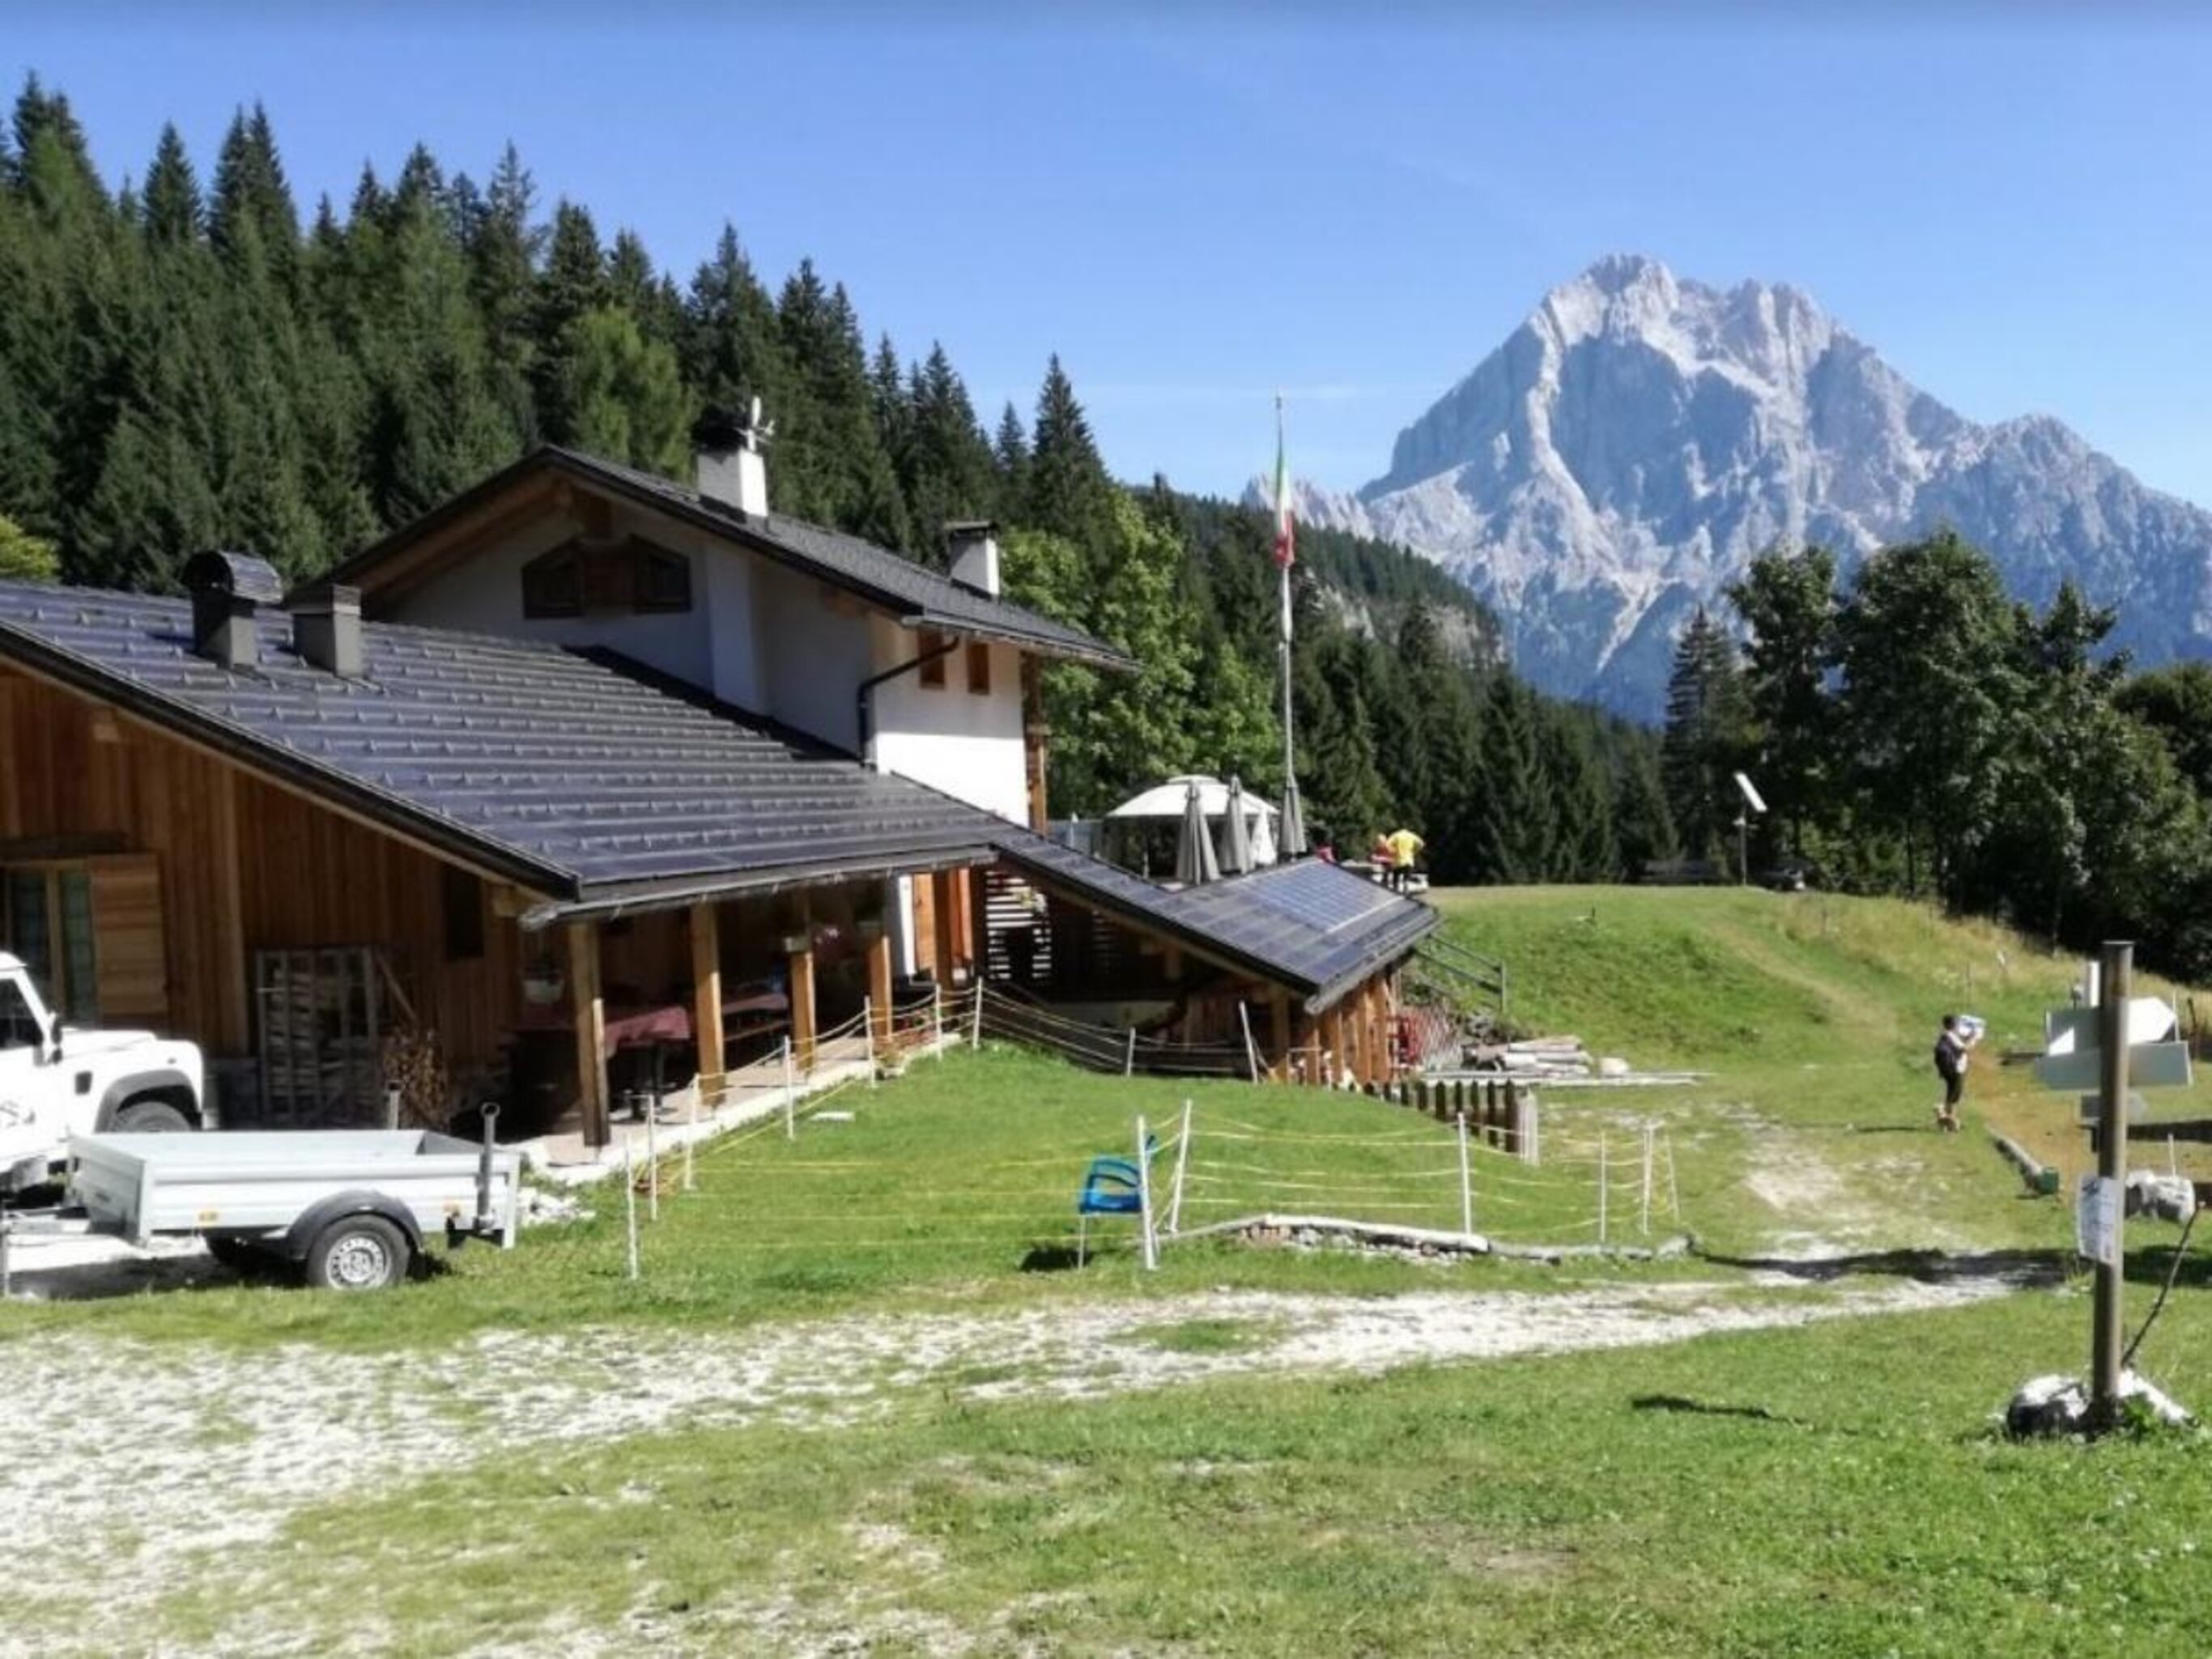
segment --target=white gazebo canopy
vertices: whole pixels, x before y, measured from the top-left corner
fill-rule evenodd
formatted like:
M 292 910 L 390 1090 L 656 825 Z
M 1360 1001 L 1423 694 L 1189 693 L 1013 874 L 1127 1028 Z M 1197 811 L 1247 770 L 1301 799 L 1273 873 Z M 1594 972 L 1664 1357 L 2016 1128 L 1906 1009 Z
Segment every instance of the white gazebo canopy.
M 1218 778 L 1203 775 L 1181 775 L 1151 787 L 1116 806 L 1105 816 L 1110 820 L 1180 820 L 1186 812 L 1189 789 L 1194 783 L 1198 787 L 1201 811 L 1210 822 L 1219 822 L 1228 812 L 1229 787 Z M 1278 854 L 1274 825 L 1279 810 L 1261 796 L 1249 788 L 1242 794 L 1255 866 L 1275 863 Z

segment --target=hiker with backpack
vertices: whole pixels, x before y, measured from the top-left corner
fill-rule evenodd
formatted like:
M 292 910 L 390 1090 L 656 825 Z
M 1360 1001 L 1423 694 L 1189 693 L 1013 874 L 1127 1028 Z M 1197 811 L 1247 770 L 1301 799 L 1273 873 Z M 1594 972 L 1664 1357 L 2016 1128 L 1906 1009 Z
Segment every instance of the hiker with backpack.
M 1955 1014 L 1944 1015 L 1934 1051 L 1934 1066 L 1946 1089 L 1943 1102 L 1936 1108 L 1936 1127 L 1945 1133 L 1956 1133 L 1960 1127 L 1958 1108 L 1963 1097 L 1965 1078 L 1972 1048 L 1978 1044 L 1982 1034 L 1981 1022 Z

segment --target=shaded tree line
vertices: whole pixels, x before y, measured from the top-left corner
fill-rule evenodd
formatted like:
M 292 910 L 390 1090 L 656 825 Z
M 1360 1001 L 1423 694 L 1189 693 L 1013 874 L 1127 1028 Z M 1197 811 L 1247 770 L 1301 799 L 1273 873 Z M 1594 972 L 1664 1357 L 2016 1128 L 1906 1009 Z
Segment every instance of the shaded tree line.
M 416 148 L 392 178 L 365 167 L 347 201 L 298 202 L 264 110 L 240 110 L 204 174 L 168 127 L 134 184 L 103 181 L 65 96 L 27 81 L 0 144 L 0 575 L 54 575 L 75 583 L 161 591 L 203 548 L 247 548 L 300 580 L 415 518 L 540 443 L 564 444 L 669 477 L 687 477 L 698 417 L 761 400 L 776 423 L 770 480 L 776 508 L 941 563 L 947 520 L 998 520 L 1015 595 L 1127 648 L 1142 666 L 1127 677 L 1060 665 L 1046 675 L 1056 810 L 1095 814 L 1134 787 L 1182 769 L 1236 773 L 1269 794 L 1282 787 L 1271 529 L 1260 512 L 1109 477 L 1072 381 L 1054 359 L 1026 416 L 1009 403 L 988 422 L 942 346 L 915 357 L 866 334 L 850 294 L 806 261 L 771 288 L 730 228 L 687 279 L 658 266 L 635 233 L 606 234 L 589 207 L 564 198 L 548 206 L 511 145 L 480 181 Z M 1496 621 L 1449 578 L 1400 549 L 1309 526 L 1301 530 L 1294 708 L 1308 819 L 1346 845 L 1404 821 L 1426 836 L 1436 874 L 1447 880 L 1611 878 L 1674 842 L 1651 738 L 1629 726 L 1538 697 L 1500 665 Z
M 2131 676 L 2126 655 L 2106 648 L 2117 612 L 2092 605 L 2069 580 L 2040 611 L 2012 599 L 1990 556 L 1947 532 L 1872 554 L 1844 579 L 1834 555 L 1819 547 L 1763 555 L 1727 592 L 1746 641 L 1741 652 L 1720 620 L 1700 612 L 1678 644 L 1663 745 L 1668 799 L 1693 848 L 1712 857 L 1736 809 L 1731 770 L 1752 775 L 1771 810 L 1759 826 L 1753 860 L 1801 860 L 1838 888 L 1930 896 L 1954 908 L 1996 916 L 2056 943 L 2082 949 L 2107 935 L 2137 938 L 2152 960 L 2180 975 L 2212 972 L 2212 930 L 2203 920 L 2212 883 L 2212 668 L 2187 663 Z

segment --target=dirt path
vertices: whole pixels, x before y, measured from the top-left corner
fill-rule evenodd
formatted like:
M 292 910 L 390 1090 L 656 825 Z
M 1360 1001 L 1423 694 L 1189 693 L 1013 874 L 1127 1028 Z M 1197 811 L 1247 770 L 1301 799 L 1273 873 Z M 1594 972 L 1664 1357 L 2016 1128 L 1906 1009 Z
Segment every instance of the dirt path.
M 143 1644 L 144 1607 L 184 1581 L 200 1551 L 252 1548 L 274 1537 L 301 1507 L 522 1450 L 641 1434 L 676 1425 L 836 1426 L 894 1410 L 903 1398 L 1080 1397 L 1224 1376 L 1380 1370 L 1403 1364 L 1669 1342 L 1701 1334 L 1956 1304 L 2011 1289 L 2002 1278 L 1858 1282 L 1785 1303 L 1745 1284 L 1673 1284 L 1552 1294 L 1498 1292 L 1357 1298 L 1234 1292 L 987 1316 L 837 1320 L 726 1336 L 621 1329 L 550 1336 L 491 1333 L 441 1354 L 348 1355 L 304 1346 L 256 1354 L 66 1336 L 0 1344 L 0 1437 L 40 1454 L 7 1460 L 0 1483 L 16 1582 L 50 1585 L 74 1622 L 70 1635 L 92 1647 Z M 1225 1352 L 1186 1352 L 1174 1329 L 1191 1320 L 1237 1322 L 1244 1341 Z

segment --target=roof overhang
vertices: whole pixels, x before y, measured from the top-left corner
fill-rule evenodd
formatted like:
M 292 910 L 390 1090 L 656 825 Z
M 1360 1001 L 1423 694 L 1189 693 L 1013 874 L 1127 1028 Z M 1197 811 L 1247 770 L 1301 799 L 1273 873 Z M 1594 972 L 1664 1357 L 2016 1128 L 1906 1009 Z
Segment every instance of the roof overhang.
M 325 580 L 358 587 L 373 613 L 376 596 L 403 591 L 409 580 L 428 570 L 452 536 L 499 527 L 516 517 L 557 507 L 560 484 L 598 491 L 645 511 L 724 538 L 744 550 L 860 600 L 905 626 L 1012 644 L 1036 654 L 1121 672 L 1133 672 L 1135 660 L 1101 641 L 1085 645 L 1004 624 L 991 624 L 914 605 L 911 599 L 830 568 L 785 546 L 743 514 L 681 499 L 615 469 L 594 466 L 589 459 L 554 447 L 541 447 L 341 562 Z
M 987 864 L 996 859 L 995 848 L 981 844 L 891 860 L 827 860 L 744 872 L 713 873 L 586 887 L 578 897 L 549 901 L 526 910 L 519 920 L 525 931 L 536 931 L 568 922 L 605 921 L 633 915 L 856 881 L 930 874 Z

